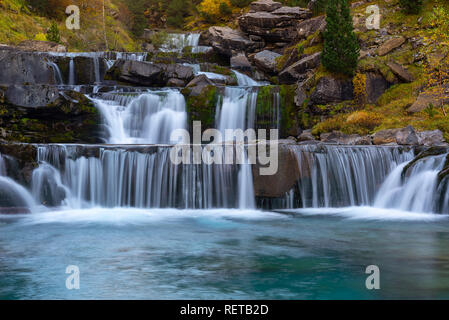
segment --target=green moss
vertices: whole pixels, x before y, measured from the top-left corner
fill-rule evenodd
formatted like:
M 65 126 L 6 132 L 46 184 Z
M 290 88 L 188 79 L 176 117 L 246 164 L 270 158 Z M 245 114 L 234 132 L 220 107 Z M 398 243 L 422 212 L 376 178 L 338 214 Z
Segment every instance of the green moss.
M 187 112 L 189 116 L 189 122 L 197 121 L 201 121 L 203 129 L 210 128 L 214 127 L 215 119 L 215 111 L 219 96 L 217 91 L 217 87 L 210 85 L 203 88 L 200 94 L 196 96 L 190 94 L 190 89 L 185 89 L 181 91 L 186 97 L 186 106 Z

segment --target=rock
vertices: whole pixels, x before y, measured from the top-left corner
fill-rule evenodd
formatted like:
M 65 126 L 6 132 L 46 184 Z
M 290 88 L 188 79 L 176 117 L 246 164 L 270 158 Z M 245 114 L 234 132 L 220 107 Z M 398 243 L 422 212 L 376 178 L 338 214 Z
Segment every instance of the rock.
M 231 67 L 231 68 L 235 69 L 244 70 L 251 70 L 251 64 L 248 59 L 244 53 L 239 53 L 239 54 L 232 56 L 231 61 L 230 59 Z
M 230 57 L 233 55 L 233 51 L 242 52 L 252 52 L 257 49 L 261 48 L 264 44 L 261 42 L 256 42 L 252 41 L 243 33 L 241 31 L 232 29 L 228 27 L 221 27 L 215 26 L 209 28 L 210 40 L 210 45 L 220 54 L 225 55 Z
M 298 7 L 292 7 L 284 6 L 272 12 L 272 14 L 282 16 L 287 16 L 298 20 L 307 19 L 311 18 L 312 14 L 310 10 Z
M 320 16 L 305 20 L 297 24 L 297 28 L 296 26 L 298 37 L 301 39 L 305 39 L 316 32 L 319 31 L 321 32 L 325 30 L 326 24 L 325 16 L 323 15 L 324 16 Z
M 262 11 L 271 12 L 282 7 L 282 4 L 278 2 L 275 2 L 271 0 L 257 0 L 259 1 L 252 2 L 250 5 L 250 10 L 253 11 Z
M 400 129 L 392 129 L 384 130 L 377 132 L 373 135 L 373 143 L 376 145 L 390 144 L 409 145 L 418 145 L 419 143 L 418 136 L 416 132 L 412 126 L 408 126 L 408 127 Z
M 3 70 L 0 74 L 0 84 L 16 84 L 20 85 L 25 84 L 56 84 L 55 76 L 53 70 L 44 58 L 44 56 L 39 54 L 28 52 L 24 52 L 13 50 L 2 50 L 0 53 L 0 70 Z
M 408 110 L 408 112 L 414 113 L 422 111 L 431 105 L 435 107 L 449 103 L 449 84 L 445 87 L 439 87 L 434 89 L 427 92 L 421 92 L 416 100 Z M 444 94 L 440 93 L 444 92 Z
M 294 187 L 299 178 L 299 172 L 298 163 L 295 154 L 288 148 L 288 144 L 279 144 L 278 155 L 278 169 L 275 175 L 261 175 L 260 170 L 261 166 L 258 164 L 252 166 L 254 186 L 254 189 L 256 197 L 281 198 Z
M 388 62 L 387 65 L 395 75 L 403 81 L 409 83 L 414 81 L 414 77 L 409 73 L 407 69 L 406 69 L 402 66 L 394 62 Z
M 74 58 L 75 74 L 76 83 L 81 85 L 82 83 L 87 85 L 96 83 L 98 79 L 96 74 L 97 62 L 94 57 L 79 56 Z M 104 59 L 98 59 L 99 77 L 101 80 L 106 73 L 108 68 Z M 68 66 L 70 60 L 69 58 L 64 58 Z M 60 65 L 61 63 L 59 58 L 56 64 Z M 68 70 L 68 67 L 64 68 L 59 68 L 63 70 Z M 67 76 L 62 78 L 68 78 L 68 73 Z
M 50 104 L 55 102 L 59 97 L 59 90 L 55 87 L 46 85 L 26 86 L 13 85 L 8 87 L 4 94 L 5 102 L 16 106 L 25 107 L 44 107 Z
M 340 102 L 353 99 L 353 85 L 351 80 L 343 80 L 337 79 L 330 77 L 322 77 L 318 82 L 316 88 L 311 95 L 309 104 L 312 105 L 327 105 L 325 104 Z
M 311 12 L 307 9 L 283 7 L 278 10 L 271 12 L 266 12 L 262 11 L 256 12 L 250 12 L 239 17 L 238 22 L 241 30 L 246 33 L 252 35 L 260 36 L 266 41 L 274 43 L 283 43 L 290 42 L 297 39 L 297 32 L 296 28 L 301 19 L 306 19 L 311 17 Z
M 419 145 L 430 146 L 446 146 L 447 144 L 444 139 L 443 134 L 440 130 L 436 130 L 432 131 L 428 131 L 418 132 L 417 135 L 418 137 Z
M 173 78 L 172 78 L 168 80 L 167 85 L 167 86 L 172 87 L 181 87 L 185 86 L 185 81 L 179 79 Z
M 191 81 L 187 84 L 186 88 L 192 88 L 192 90 L 190 94 L 192 96 L 196 96 L 200 95 L 205 87 L 210 86 L 214 86 L 214 84 L 206 75 L 202 74 L 197 76 Z
M 393 50 L 401 46 L 405 43 L 406 39 L 404 37 L 400 36 L 400 37 L 393 38 L 389 40 L 388 40 L 384 43 L 378 48 L 378 54 L 379 56 L 383 56 L 389 53 Z
M 297 141 L 300 142 L 310 141 L 314 141 L 316 140 L 314 136 L 312 135 L 311 130 L 306 130 L 302 132 L 301 135 L 298 136 Z
M 264 71 L 272 74 L 276 73 L 277 69 L 277 58 L 281 57 L 281 55 L 277 53 L 267 50 L 265 50 L 258 53 L 254 56 L 254 61 L 257 67 Z
M 334 131 L 331 133 L 327 133 L 321 134 L 320 138 L 321 142 L 328 143 L 333 143 L 347 145 L 371 145 L 371 138 L 368 136 L 361 136 L 356 134 L 348 135 L 343 133 L 339 131 Z
M 319 52 L 314 54 L 307 56 L 290 66 L 283 70 L 279 75 L 279 81 L 284 84 L 290 84 L 294 83 L 300 79 L 302 75 L 303 75 L 309 70 L 316 68 L 320 65 L 321 61 L 321 52 Z
M 170 79 L 172 84 L 175 78 L 176 79 L 183 81 L 183 85 L 194 78 L 193 68 L 179 64 L 156 64 L 148 62 L 118 59 L 114 64 L 107 72 L 106 79 L 132 83 L 144 86 L 165 86 Z
M 18 44 L 17 47 L 18 49 L 23 51 L 40 52 L 55 52 L 62 53 L 67 52 L 67 48 L 63 45 L 54 42 L 48 41 L 29 40 L 25 40 Z
M 295 104 L 297 107 L 301 107 L 307 99 L 307 94 L 305 89 L 303 85 L 301 84 L 299 84 L 295 92 L 295 96 L 294 100 Z
M 382 95 L 391 85 L 382 75 L 374 72 L 370 72 L 366 73 L 366 90 L 368 103 L 377 103 L 378 100 Z

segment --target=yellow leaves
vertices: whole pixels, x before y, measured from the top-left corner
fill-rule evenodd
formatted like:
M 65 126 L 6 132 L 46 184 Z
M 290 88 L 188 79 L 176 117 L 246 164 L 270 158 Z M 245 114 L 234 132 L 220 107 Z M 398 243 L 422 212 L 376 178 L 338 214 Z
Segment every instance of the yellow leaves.
M 47 41 L 47 39 L 46 35 L 42 33 L 39 33 L 35 35 L 34 40 L 43 41 Z
M 223 3 L 230 7 L 231 5 L 230 1 L 228 0 L 203 0 L 199 6 L 198 5 L 198 10 L 203 14 L 211 17 L 216 18 L 220 16 L 220 5 Z
M 361 105 L 361 106 L 365 104 L 367 99 L 366 86 L 366 74 L 362 73 L 357 73 L 353 79 L 354 95 L 354 99 L 357 104 Z

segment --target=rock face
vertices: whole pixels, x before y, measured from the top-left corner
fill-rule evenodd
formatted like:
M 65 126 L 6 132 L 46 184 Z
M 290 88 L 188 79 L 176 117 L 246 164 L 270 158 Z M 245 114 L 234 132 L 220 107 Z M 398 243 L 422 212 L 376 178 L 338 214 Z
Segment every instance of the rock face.
M 254 61 L 257 67 L 261 69 L 266 72 L 274 74 L 277 70 L 277 60 L 275 60 L 281 56 L 281 55 L 274 52 L 267 50 L 265 50 L 258 53 L 254 56 Z
M 98 111 L 89 99 L 80 93 L 71 91 L 60 92 L 55 87 L 46 85 L 24 86 L 13 85 L 8 87 L 2 87 L 0 94 L 2 98 L 0 102 L 0 126 L 3 130 L 3 134 L 0 139 L 4 141 L 14 141 L 34 143 L 49 143 L 53 142 L 66 143 L 100 143 L 100 116 Z
M 353 85 L 351 80 L 341 80 L 330 77 L 322 77 L 319 81 L 314 92 L 310 95 L 310 105 L 324 105 L 326 104 L 340 102 L 353 99 Z
M 260 165 L 258 164 L 252 166 L 254 181 L 254 188 L 256 197 L 278 198 L 282 197 L 294 187 L 299 178 L 299 171 L 297 159 L 293 152 L 291 152 L 285 144 L 279 144 L 278 163 L 278 170 L 275 175 L 260 175 Z
M 304 74 L 309 70 L 313 69 L 319 66 L 321 62 L 320 57 L 321 59 L 321 52 L 319 52 L 305 57 L 292 65 L 288 67 L 279 74 L 279 81 L 284 84 L 291 84 L 301 79 Z
M 409 73 L 407 69 L 400 65 L 394 62 L 388 62 L 387 65 L 391 70 L 401 81 L 410 83 L 414 81 L 414 77 Z
M 209 28 L 210 40 L 210 45 L 220 54 L 231 57 L 233 55 L 233 51 L 242 52 L 252 52 L 257 49 L 263 47 L 263 42 L 256 42 L 251 40 L 243 33 L 241 31 L 232 29 L 228 27 L 219 27 L 215 26 Z
M 406 40 L 405 38 L 401 36 L 402 37 L 391 38 L 393 39 L 388 40 L 384 43 L 378 48 L 378 54 L 379 56 L 383 56 L 389 53 L 395 49 L 398 48 L 404 44 Z
M 240 16 L 238 20 L 240 28 L 245 33 L 262 37 L 265 41 L 272 42 L 290 42 L 298 38 L 296 27 L 301 20 L 310 18 L 312 14 L 310 10 L 297 7 L 279 7 L 276 4 L 277 9 L 273 9 L 274 7 L 255 5 L 252 11 L 242 16 Z M 269 7 L 271 11 L 266 10 L 264 9 Z
M 56 82 L 53 70 L 46 61 L 44 56 L 39 54 L 24 52 L 13 50 L 2 50 L 0 53 L 0 70 L 3 70 L 0 74 L 0 84 L 16 84 L 20 85 L 25 84 L 56 84 Z
M 244 53 L 239 53 L 231 58 L 230 62 L 231 64 L 231 68 L 235 69 L 244 70 L 250 70 L 251 68 L 251 64 L 248 59 Z
M 147 62 L 124 60 L 117 60 L 108 72 L 106 78 L 110 80 L 115 80 L 145 86 L 151 86 L 155 87 L 160 86 L 165 86 L 169 80 L 173 83 L 175 79 L 180 80 L 178 83 L 182 81 L 184 85 L 194 78 L 193 68 L 177 64 L 155 64 Z
M 378 100 L 385 91 L 390 87 L 390 83 L 380 74 L 372 72 L 368 72 L 366 75 L 366 88 L 367 98 L 369 103 L 377 103 Z
M 60 44 L 53 42 L 49 41 L 27 40 L 22 42 L 16 47 L 20 50 L 24 51 L 43 52 L 56 52 L 60 53 L 67 52 L 67 48 L 64 46 Z

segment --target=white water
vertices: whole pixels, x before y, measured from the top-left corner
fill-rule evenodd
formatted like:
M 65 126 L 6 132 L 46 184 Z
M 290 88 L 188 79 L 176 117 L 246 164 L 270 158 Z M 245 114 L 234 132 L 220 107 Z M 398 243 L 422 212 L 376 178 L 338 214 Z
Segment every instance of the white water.
M 107 142 L 113 144 L 172 144 L 179 141 L 171 141 L 170 136 L 173 131 L 177 129 L 185 129 L 187 125 L 187 116 L 185 108 L 185 100 L 183 95 L 177 90 L 168 90 L 164 91 L 154 91 L 141 94 L 136 97 L 113 94 L 109 95 L 110 100 L 105 100 L 95 99 L 94 102 L 101 112 L 105 120 L 105 124 L 107 131 Z
M 191 33 L 189 34 L 169 34 L 166 43 L 164 43 L 160 49 L 160 51 L 165 52 L 176 52 L 180 53 L 183 52 L 184 48 L 188 47 L 192 47 L 192 53 L 202 53 L 206 52 L 211 48 L 204 46 L 199 46 L 200 34 Z
M 74 60 L 75 59 L 71 58 L 69 64 L 69 79 L 68 84 L 72 86 L 75 85 L 76 81 L 75 80 L 75 65 Z
M 246 87 L 251 86 L 260 86 L 265 84 L 261 83 L 260 83 L 254 80 L 248 76 L 244 74 L 234 70 L 233 71 L 236 76 L 238 84 L 238 86 L 242 86 Z
M 48 65 L 53 69 L 55 77 L 55 79 L 58 85 L 63 85 L 64 83 L 61 72 L 57 64 L 51 61 L 47 61 Z

